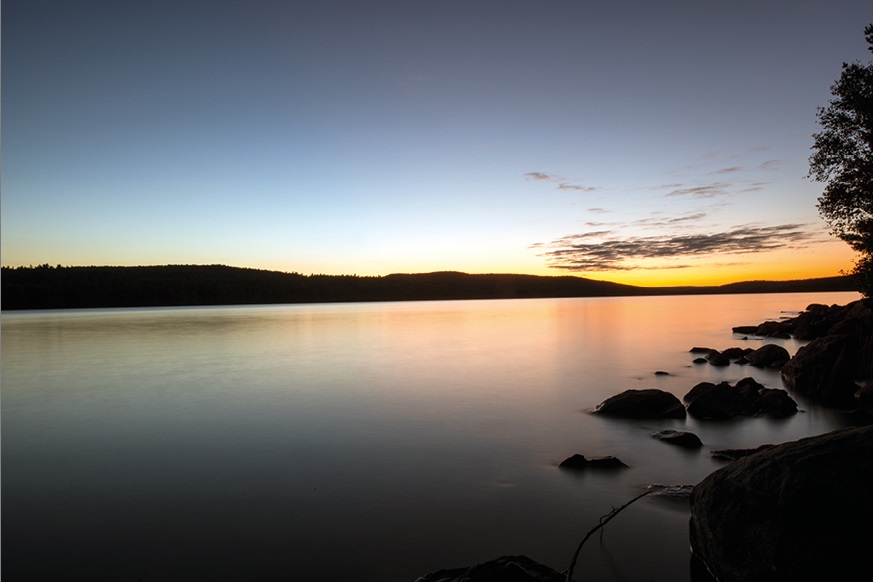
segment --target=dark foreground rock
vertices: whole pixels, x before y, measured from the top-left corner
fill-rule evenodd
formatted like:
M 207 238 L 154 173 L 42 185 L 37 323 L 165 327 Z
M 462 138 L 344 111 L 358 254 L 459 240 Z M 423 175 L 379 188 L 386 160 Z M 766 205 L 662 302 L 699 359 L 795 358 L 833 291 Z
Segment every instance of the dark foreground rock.
M 676 396 L 668 392 L 656 389 L 630 389 L 609 398 L 595 408 L 592 413 L 623 418 L 648 419 L 654 419 L 667 418 L 682 419 L 686 418 L 686 412 L 683 405 Z
M 566 577 L 556 571 L 525 556 L 505 556 L 470 567 L 440 570 L 426 575 L 417 579 L 416 582 L 564 582 Z
M 588 458 L 581 454 L 575 454 L 560 463 L 558 468 L 575 470 L 598 469 L 614 469 L 627 468 L 628 466 L 617 458 L 613 456 L 609 456 Z
M 692 551 L 719 581 L 762 580 L 849 580 L 870 572 L 869 549 L 870 542 L 869 525 L 873 519 L 873 497 L 869 494 L 873 479 L 873 426 L 843 430 L 771 447 L 735 461 L 713 473 L 693 489 L 691 504 L 690 534 Z
M 713 458 L 725 461 L 732 461 L 743 458 L 766 449 L 772 448 L 775 445 L 766 444 L 752 449 L 728 449 L 712 450 L 711 455 Z

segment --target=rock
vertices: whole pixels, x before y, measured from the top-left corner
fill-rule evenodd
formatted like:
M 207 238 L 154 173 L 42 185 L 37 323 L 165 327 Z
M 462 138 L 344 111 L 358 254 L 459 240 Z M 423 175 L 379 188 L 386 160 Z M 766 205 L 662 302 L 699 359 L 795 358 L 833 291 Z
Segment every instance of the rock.
M 649 419 L 669 418 L 682 419 L 686 418 L 686 412 L 684 407 L 677 397 L 670 393 L 656 389 L 630 389 L 605 400 L 592 411 L 596 414 L 626 418 Z
M 757 328 L 755 335 L 767 337 L 786 339 L 790 338 L 790 332 L 793 328 L 793 322 L 789 321 L 767 321 L 760 324 Z
M 720 352 L 725 356 L 731 360 L 736 360 L 742 357 L 747 353 L 753 351 L 753 350 L 746 348 L 734 347 L 730 347 Z
M 788 388 L 817 401 L 836 406 L 853 406 L 855 394 L 864 382 L 869 382 L 873 373 L 870 362 L 873 357 L 873 336 L 841 335 L 826 335 L 800 348 L 795 356 L 781 370 L 782 379 Z
M 721 353 L 716 352 L 707 356 L 708 361 L 710 365 L 717 366 L 729 366 L 731 362 L 729 357 Z
M 812 399 L 834 406 L 856 406 L 856 392 L 873 382 L 873 299 L 865 299 L 850 303 L 844 307 L 834 306 L 826 308 L 819 306 L 810 312 L 831 322 L 826 335 L 820 337 L 800 348 L 788 364 L 782 368 L 782 377 L 787 387 Z
M 660 370 L 656 371 L 653 373 L 657 376 L 668 376 L 672 375 L 668 372 Z
M 701 448 L 703 445 L 699 437 L 693 433 L 688 431 L 666 430 L 652 433 L 652 437 L 663 441 L 667 443 L 686 448 Z
M 689 351 L 691 352 L 689 353 L 707 354 L 718 351 L 711 348 L 705 347 L 692 347 Z
M 697 384 L 683 397 L 683 401 L 687 403 L 694 399 L 698 396 L 705 391 L 711 390 L 715 385 L 714 383 L 705 381 Z
M 549 567 L 539 563 L 524 555 L 517 556 L 505 556 L 470 567 L 440 570 L 418 578 L 415 582 L 564 582 L 566 577 Z
M 752 449 L 724 449 L 711 451 L 711 456 L 717 459 L 727 461 L 733 461 L 775 446 L 771 444 L 766 444 Z
M 753 415 L 761 415 L 773 418 L 782 418 L 790 416 L 798 412 L 797 404 L 785 390 L 765 388 L 759 392 L 759 397 L 754 406 L 754 411 Z
M 753 335 L 756 334 L 758 326 L 737 326 L 732 328 L 732 332 L 738 334 L 744 334 L 748 335 L 749 334 Z
M 558 468 L 577 470 L 584 470 L 589 468 L 602 469 L 612 469 L 627 468 L 628 466 L 617 458 L 613 456 L 596 457 L 589 459 L 580 454 L 575 454 L 560 463 Z
M 692 550 L 717 580 L 723 581 L 758 580 L 847 580 L 869 571 L 869 536 L 866 530 L 873 519 L 873 498 L 870 494 L 870 485 L 873 481 L 873 426 L 843 430 L 767 448 L 737 460 L 710 475 L 693 489 L 691 504 L 690 537 Z
M 693 361 L 694 364 L 704 364 L 708 363 L 708 360 L 707 359 L 702 357 L 697 357 L 699 358 L 695 358 Z
M 790 359 L 790 355 L 784 347 L 774 344 L 765 344 L 765 345 L 745 355 L 746 360 L 752 365 L 760 368 L 775 367 L 780 367 L 787 363 Z
M 733 387 L 727 381 L 717 384 L 702 382 L 694 386 L 683 398 L 687 405 L 687 413 L 694 418 L 710 420 L 724 420 L 738 415 L 747 416 L 766 416 L 776 418 L 786 417 L 797 412 L 797 404 L 785 390 L 767 388 L 752 378 L 748 377 L 737 382 Z
M 687 413 L 694 418 L 712 420 L 722 420 L 731 418 L 740 413 L 742 407 L 740 393 L 726 382 L 718 384 L 701 383 L 694 387 L 684 398 L 687 403 Z

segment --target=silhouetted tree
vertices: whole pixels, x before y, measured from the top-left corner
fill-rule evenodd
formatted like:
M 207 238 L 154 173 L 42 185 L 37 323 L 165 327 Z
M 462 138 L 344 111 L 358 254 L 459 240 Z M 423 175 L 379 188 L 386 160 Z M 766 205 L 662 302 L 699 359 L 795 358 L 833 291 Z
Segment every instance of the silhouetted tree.
M 858 279 L 861 292 L 868 297 L 873 297 L 873 60 L 864 65 L 856 61 L 843 64 L 841 76 L 831 88 L 833 98 L 827 106 L 818 109 L 817 116 L 822 131 L 814 135 L 813 154 L 810 158 L 810 176 L 827 184 L 818 202 L 819 212 L 831 227 L 834 234 L 845 241 L 860 254 L 853 271 Z M 869 51 L 873 52 L 873 24 L 864 28 Z

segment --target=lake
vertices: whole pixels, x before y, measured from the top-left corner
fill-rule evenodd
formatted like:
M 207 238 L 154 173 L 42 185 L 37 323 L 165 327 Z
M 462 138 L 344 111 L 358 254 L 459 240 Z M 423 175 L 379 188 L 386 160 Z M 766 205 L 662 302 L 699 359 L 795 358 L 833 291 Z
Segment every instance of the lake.
M 777 294 L 335 304 L 22 312 L 2 313 L 2 570 L 9 579 L 174 580 L 302 580 L 411 581 L 432 570 L 470 565 L 508 554 L 525 554 L 562 572 L 579 542 L 599 518 L 655 484 L 693 485 L 724 464 L 711 458 L 710 450 L 784 442 L 847 426 L 846 416 L 795 397 L 802 411 L 789 419 L 746 418 L 728 422 L 615 420 L 589 415 L 590 408 L 627 388 L 661 388 L 682 397 L 695 383 L 753 377 L 768 387 L 783 387 L 778 372 L 735 365 L 725 368 L 692 364 L 691 347 L 759 347 L 763 341 L 733 335 L 730 328 L 791 315 L 812 303 L 845 304 L 860 297 L 855 293 Z M 689 581 L 688 501 L 650 495 L 625 510 L 583 548 L 575 573 L 590 580 Z M 618 472 L 567 473 L 556 465 L 572 454 L 617 456 L 631 467 Z M 692 430 L 705 442 L 702 450 L 687 451 L 650 438 L 651 432 L 667 428 Z M 800 342 L 770 339 L 795 353 Z

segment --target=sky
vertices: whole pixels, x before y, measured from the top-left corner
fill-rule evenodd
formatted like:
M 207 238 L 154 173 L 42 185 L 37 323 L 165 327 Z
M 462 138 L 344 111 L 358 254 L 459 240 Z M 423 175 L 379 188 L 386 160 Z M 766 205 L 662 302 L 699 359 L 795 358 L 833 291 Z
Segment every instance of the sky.
M 5 0 L 2 5 L 2 168 L 0 251 L 3 266 L 217 264 L 292 272 L 369 275 L 441 271 L 569 275 L 641 285 L 706 285 L 758 279 L 782 280 L 836 275 L 852 267 L 853 251 L 830 234 L 815 205 L 824 185 L 807 177 L 817 108 L 826 104 L 844 61 L 870 61 L 862 29 L 873 20 L 873 2 L 857 0 L 662 0 L 414 0 L 396 1 L 170 0 Z

